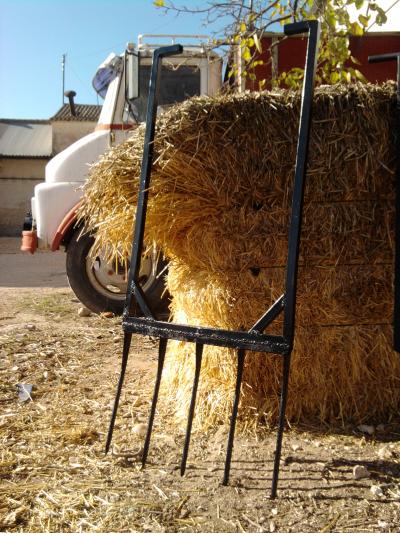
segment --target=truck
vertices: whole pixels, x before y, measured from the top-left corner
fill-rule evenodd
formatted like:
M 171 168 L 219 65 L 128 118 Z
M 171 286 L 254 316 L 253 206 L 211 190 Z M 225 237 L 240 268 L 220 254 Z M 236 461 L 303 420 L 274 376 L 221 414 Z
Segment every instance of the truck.
M 66 269 L 69 285 L 79 300 L 90 310 L 97 313 L 105 311 L 121 314 L 124 306 L 127 284 L 127 272 L 124 266 L 114 262 L 107 262 L 101 252 L 92 257 L 91 251 L 95 237 L 83 231 L 84 221 L 77 221 L 77 212 L 83 196 L 82 187 L 87 177 L 89 167 L 107 150 L 124 141 L 140 123 L 145 121 L 148 90 L 153 51 L 160 46 L 178 42 L 185 47 L 182 55 L 170 57 L 163 62 L 159 100 L 159 110 L 196 95 L 215 95 L 222 86 L 222 59 L 212 48 L 210 40 L 205 35 L 139 35 L 137 46 L 130 42 L 122 55 L 110 54 L 97 70 L 93 80 L 93 87 L 104 100 L 99 119 L 94 131 L 75 142 L 50 160 L 45 169 L 45 181 L 36 186 L 31 201 L 31 209 L 24 221 L 21 250 L 32 253 L 38 249 L 53 251 L 64 249 L 66 253 Z M 156 250 L 143 258 L 140 276 L 142 288 L 153 309 L 165 307 L 165 285 L 163 273 L 167 265 Z M 74 91 L 68 91 L 71 113 L 75 112 Z

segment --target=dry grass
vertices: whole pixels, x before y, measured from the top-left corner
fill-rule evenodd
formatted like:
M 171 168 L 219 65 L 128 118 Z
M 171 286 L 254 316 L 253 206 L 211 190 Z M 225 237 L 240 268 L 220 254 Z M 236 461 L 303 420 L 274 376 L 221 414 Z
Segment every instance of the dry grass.
M 297 335 L 292 368 L 288 419 L 293 420 L 314 420 L 336 424 L 347 420 L 388 419 L 400 408 L 399 359 L 390 346 L 392 287 L 394 171 L 394 143 L 390 133 L 395 102 L 394 86 L 390 84 L 381 87 L 370 85 L 322 88 L 316 91 L 302 236 Z M 155 241 L 170 259 L 168 286 L 173 298 L 173 319 L 178 322 L 246 330 L 281 292 L 287 244 L 287 231 L 298 123 L 299 95 L 281 92 L 192 99 L 159 118 L 146 231 L 148 242 Z M 108 153 L 93 169 L 85 191 L 86 201 L 81 214 L 95 233 L 98 246 L 106 249 L 110 257 L 129 257 L 144 131 L 141 127 L 130 140 Z M 242 397 L 245 419 L 274 421 L 280 374 L 276 358 L 249 353 Z M 203 424 L 227 418 L 236 371 L 234 358 L 225 350 L 211 348 L 206 351 L 200 396 Z M 178 399 L 178 412 L 187 410 L 192 377 L 186 348 L 179 344 L 170 352 L 169 395 Z
M 98 317 L 77 317 L 78 304 L 68 289 L 2 289 L 0 313 L 0 531 L 32 533 L 75 532 L 226 532 L 271 530 L 308 533 L 326 530 L 334 516 L 337 532 L 380 530 L 378 521 L 387 523 L 386 531 L 397 531 L 400 518 L 400 452 L 398 419 L 376 430 L 373 436 L 362 434 L 354 425 L 336 433 L 319 426 L 303 432 L 295 428 L 285 433 L 278 500 L 269 500 L 275 442 L 274 431 L 237 432 L 229 487 L 221 486 L 228 430 L 227 424 L 193 432 L 186 475 L 180 477 L 179 464 L 183 446 L 185 424 L 178 426 L 171 414 L 175 398 L 160 398 L 147 467 L 142 471 L 140 461 L 144 438 L 136 429 L 147 422 L 156 367 L 156 344 L 144 338 L 134 338 L 114 434 L 112 453 L 104 455 L 105 440 L 117 383 L 122 345 L 121 320 Z M 17 389 L 19 383 L 34 385 L 30 400 L 20 402 Z M 356 465 L 366 467 L 371 474 L 370 479 L 354 480 L 353 469 Z M 359 364 L 348 371 L 348 380 L 361 380 L 364 372 Z M 221 388 L 207 390 L 219 410 L 214 420 L 221 414 L 220 400 Z M 180 376 L 183 394 L 191 376 L 189 366 L 185 365 Z M 238 429 L 254 429 L 254 415 L 244 417 Z M 372 344 L 359 327 L 360 339 L 353 342 L 369 348 Z M 293 397 L 306 387 L 306 375 L 301 383 L 292 385 Z M 366 363 L 371 373 L 377 361 L 372 352 Z M 391 368 L 388 363 L 385 390 L 391 387 Z M 382 496 L 371 493 L 371 486 L 381 487 Z M 211 368 L 207 365 L 202 383 L 203 388 Z M 227 374 L 233 369 L 224 357 Z M 370 334 L 381 335 L 377 329 L 370 328 Z M 388 402 L 387 398 L 378 395 L 378 401 Z M 195 419 L 203 414 L 198 407 Z M 343 338 L 344 346 L 352 342 Z M 320 339 L 316 329 L 315 343 Z M 251 411 L 244 405 L 246 416 Z
M 140 450 L 142 438 L 131 431 L 135 423 L 146 421 L 150 394 L 146 373 L 153 363 L 153 343 L 148 340 L 133 349 L 132 356 L 141 363 L 128 373 L 124 396 L 125 401 L 120 410 L 116 439 L 119 443 L 108 456 L 104 455 L 105 432 L 108 425 L 117 371 L 117 362 L 121 339 L 119 320 L 103 319 L 95 316 L 77 321 L 76 306 L 70 303 L 71 295 L 64 292 L 43 297 L 36 289 L 33 298 L 20 299 L 13 309 L 17 309 L 18 319 L 0 328 L 0 530 L 32 532 L 78 531 L 156 531 L 165 528 L 176 529 L 194 523 L 193 519 L 184 517 L 185 495 L 177 491 L 176 496 L 165 501 L 150 483 L 146 486 L 147 475 L 141 474 L 133 450 Z M 33 383 L 31 399 L 22 403 L 18 398 L 17 383 Z M 157 420 L 153 451 L 163 446 L 164 430 Z M 22 317 L 31 311 L 30 320 L 36 326 L 28 331 Z M 49 309 L 53 312 L 50 320 Z

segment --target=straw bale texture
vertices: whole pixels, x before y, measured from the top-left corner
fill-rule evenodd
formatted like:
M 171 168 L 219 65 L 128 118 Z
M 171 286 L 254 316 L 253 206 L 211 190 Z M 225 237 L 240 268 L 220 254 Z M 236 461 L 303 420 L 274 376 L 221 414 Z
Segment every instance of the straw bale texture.
M 320 423 L 335 425 L 344 425 L 350 421 L 362 422 L 384 420 L 398 413 L 400 358 L 392 351 L 392 328 L 387 325 L 360 325 L 362 326 L 297 327 L 291 370 L 291 377 L 286 416 L 291 422 Z M 253 428 L 258 422 L 274 423 L 277 417 L 281 375 L 281 360 L 277 357 L 248 351 L 243 379 L 243 387 L 240 407 L 242 422 Z M 207 426 L 227 421 L 232 407 L 232 398 L 236 374 L 236 357 L 230 349 L 205 347 L 201 381 L 199 387 L 197 407 L 197 422 Z M 176 404 L 177 415 L 183 422 L 187 416 L 188 407 L 194 372 L 194 349 L 192 345 L 174 342 L 168 368 L 169 388 L 168 401 L 172 405 Z
M 381 86 L 367 85 L 324 87 L 316 90 L 302 234 L 297 315 L 298 325 L 292 366 L 288 418 L 295 421 L 317 419 L 323 422 L 389 417 L 400 408 L 400 359 L 390 348 L 393 270 L 394 168 L 393 111 L 396 100 L 393 84 Z M 171 260 L 167 284 L 173 297 L 172 312 L 174 322 L 208 325 L 232 329 L 247 329 L 282 292 L 299 110 L 299 95 L 287 91 L 191 99 L 158 119 L 146 231 L 147 242 L 155 242 Z M 144 131 L 140 127 L 130 139 L 107 154 L 93 167 L 84 191 L 86 200 L 81 212 L 89 229 L 96 232 L 96 243 L 111 257 L 129 257 Z M 202 423 L 228 418 L 236 373 L 235 360 L 228 350 L 207 348 L 202 372 L 198 414 Z M 245 373 L 241 407 L 245 419 L 275 421 L 280 374 L 278 357 L 249 353 Z M 187 411 L 192 379 L 192 347 L 174 342 L 167 371 L 170 398 L 175 398 L 178 411 Z M 278 322 L 269 331 L 277 332 Z
M 340 265 L 336 267 L 300 267 L 298 282 L 297 315 L 297 324 L 325 326 L 334 325 L 378 324 L 390 324 L 392 317 L 392 280 L 387 265 Z M 172 304 L 173 314 L 177 315 L 182 311 L 198 324 L 244 330 L 248 329 L 283 292 L 285 270 L 281 268 L 273 268 L 261 269 L 257 276 L 249 272 L 240 273 L 230 272 L 220 274 L 201 272 L 191 275 L 189 270 L 184 266 L 174 263 L 169 270 L 168 286 L 174 296 Z M 279 332 L 278 327 L 270 331 Z

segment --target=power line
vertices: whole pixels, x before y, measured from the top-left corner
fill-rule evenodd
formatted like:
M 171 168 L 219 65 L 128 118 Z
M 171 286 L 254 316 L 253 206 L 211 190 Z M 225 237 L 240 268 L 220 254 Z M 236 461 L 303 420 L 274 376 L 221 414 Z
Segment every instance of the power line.
M 62 56 L 62 97 L 62 106 L 64 105 L 65 99 L 64 91 L 65 93 L 65 67 L 66 59 L 66 55 L 65 52 Z
M 389 8 L 384 11 L 385 15 L 395 6 L 400 2 L 400 0 L 396 0 Z M 369 31 L 376 23 L 376 21 L 374 21 L 367 29 L 366 31 Z

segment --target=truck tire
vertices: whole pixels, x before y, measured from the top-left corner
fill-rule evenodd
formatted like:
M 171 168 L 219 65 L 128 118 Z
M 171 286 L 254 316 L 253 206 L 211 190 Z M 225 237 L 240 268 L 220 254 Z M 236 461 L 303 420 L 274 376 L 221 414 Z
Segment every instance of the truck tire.
M 66 250 L 66 269 L 69 285 L 79 300 L 90 310 L 96 313 L 110 311 L 117 315 L 121 315 L 124 307 L 127 285 L 127 273 L 124 266 L 107 263 L 100 254 L 93 260 L 90 256 L 91 249 L 94 243 L 94 237 L 87 233 L 82 235 L 80 227 L 72 235 Z M 142 259 L 141 278 L 141 286 L 151 310 L 159 317 L 168 317 L 168 311 L 169 297 L 165 287 L 165 279 L 167 263 L 155 252 Z M 142 314 L 137 304 L 131 312 L 137 316 Z

